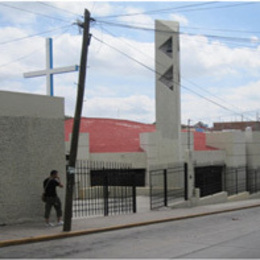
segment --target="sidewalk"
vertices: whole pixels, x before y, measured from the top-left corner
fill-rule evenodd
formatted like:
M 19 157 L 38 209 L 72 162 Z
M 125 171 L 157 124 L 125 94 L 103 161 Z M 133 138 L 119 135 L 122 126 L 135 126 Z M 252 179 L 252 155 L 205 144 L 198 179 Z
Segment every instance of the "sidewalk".
M 135 214 L 119 215 L 114 216 L 85 218 L 72 220 L 72 227 L 70 232 L 63 232 L 63 228 L 59 226 L 46 228 L 43 223 L 27 223 L 14 225 L 0 226 L 0 247 L 42 241 L 46 240 L 57 239 L 94 233 L 114 230 L 158 223 L 163 222 L 180 220 L 189 218 L 198 217 L 232 211 L 245 209 L 255 207 L 260 207 L 260 199 L 249 199 L 247 200 L 210 205 L 187 208 L 164 208 L 160 210 L 140 212 Z

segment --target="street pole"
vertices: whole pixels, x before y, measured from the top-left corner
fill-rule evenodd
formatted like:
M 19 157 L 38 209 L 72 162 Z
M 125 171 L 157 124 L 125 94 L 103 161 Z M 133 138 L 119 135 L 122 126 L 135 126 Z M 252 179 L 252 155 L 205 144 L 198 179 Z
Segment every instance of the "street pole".
M 77 156 L 78 144 L 79 135 L 80 129 L 80 125 L 81 115 L 83 103 L 85 83 L 87 63 L 88 48 L 90 40 L 90 36 L 89 32 L 90 22 L 91 20 L 89 11 L 85 8 L 84 22 L 78 25 L 83 28 L 83 36 L 82 45 L 80 66 L 77 99 L 75 111 L 74 122 L 73 127 L 71 144 L 69 158 L 69 162 L 66 169 L 67 177 L 65 204 L 64 222 L 63 231 L 70 231 L 71 229 L 72 212 L 73 196 L 73 192 L 75 172 L 75 168 Z

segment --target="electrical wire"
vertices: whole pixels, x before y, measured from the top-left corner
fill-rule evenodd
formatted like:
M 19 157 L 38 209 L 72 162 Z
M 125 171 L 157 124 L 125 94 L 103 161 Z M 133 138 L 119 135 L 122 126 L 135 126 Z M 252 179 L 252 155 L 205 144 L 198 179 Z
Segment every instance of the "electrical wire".
M 39 50 L 43 48 L 38 48 L 28 54 L 26 55 L 24 55 L 16 59 L 0 65 L 0 68 L 5 67 L 9 65 L 25 59 L 31 56 L 35 53 L 39 51 Z M 63 33 L 67 33 L 65 32 L 69 29 L 66 29 L 62 34 L 55 38 L 56 39 L 58 39 Z
M 51 30 L 44 31 L 39 33 L 33 34 L 26 36 L 18 38 L 17 38 L 10 40 L 2 42 L 0 42 L 0 45 L 3 45 L 11 43 L 16 42 L 27 39 L 39 36 L 45 34 L 56 31 L 73 26 L 74 25 L 69 24 L 71 25 L 68 25 L 60 27 L 55 28 Z
M 141 62 L 129 55 L 121 51 L 107 43 L 102 40 L 99 39 L 93 35 L 91 36 L 96 40 L 109 47 L 126 57 L 132 60 L 142 66 L 156 74 L 162 77 L 163 77 L 163 75 L 157 72 L 157 71 Z M 218 103 L 213 100 L 206 97 L 200 94 L 195 91 L 190 89 L 182 84 L 180 84 L 181 87 L 186 90 L 213 104 L 225 110 L 233 113 L 239 115 L 241 115 L 241 113 L 239 113 L 230 109 L 225 106 Z
M 192 82 L 189 80 L 184 79 L 185 80 L 191 84 L 195 86 L 205 92 L 209 94 L 215 98 L 216 99 L 217 99 L 222 102 L 227 103 L 225 100 L 224 100 L 220 98 L 215 95 L 214 95 L 208 91 L 202 88 L 193 82 Z M 140 53 L 154 60 L 154 58 L 153 58 L 145 53 L 144 53 L 139 49 L 137 49 L 128 43 L 128 42 L 121 40 L 124 44 L 126 44 L 133 49 L 139 53 Z M 115 37 L 116 37 L 115 35 L 106 29 L 103 30 L 107 32 Z M 164 67 L 164 64 L 160 63 L 157 61 L 155 61 L 156 63 L 157 64 L 163 67 Z M 236 107 L 231 104 L 228 103 L 229 105 L 233 106 L 236 110 L 240 110 L 240 109 Z M 183 77 L 181 78 L 183 79 Z
M 241 109 L 229 103 L 223 99 L 215 95 L 201 87 L 195 83 L 189 80 L 183 78 L 183 77 L 181 78 L 188 82 L 194 86 L 207 93 L 214 97 L 216 99 L 217 99 L 222 102 L 226 103 L 234 108 L 234 109 L 239 110 Z M 239 113 L 244 113 L 246 112 L 242 112 L 242 111 Z
M 83 18 L 83 15 L 80 15 L 76 13 L 70 11 L 66 9 L 61 8 L 56 6 L 54 6 L 48 3 L 44 2 L 36 2 L 39 4 L 44 5 L 51 8 L 61 11 L 62 11 L 69 14 L 76 16 L 79 16 Z
M 29 13 L 35 15 L 41 16 L 43 17 L 52 19 L 61 21 L 65 22 L 69 22 L 69 21 L 56 17 L 51 16 L 44 14 L 36 12 L 31 11 L 18 7 L 14 6 L 1 2 L 0 5 L 10 8 L 21 11 Z
M 113 23 L 104 21 L 96 20 L 96 24 L 97 23 L 101 22 L 104 26 L 104 24 L 106 25 L 119 27 L 131 29 L 141 30 L 145 31 L 149 31 L 158 33 L 171 34 L 187 35 L 196 36 L 198 35 L 193 33 L 179 32 L 173 32 L 170 30 L 160 30 L 152 28 L 136 26 L 131 25 L 127 24 L 119 23 Z M 251 38 L 239 37 L 224 36 L 209 34 L 203 34 L 203 36 L 213 39 L 218 40 L 232 41 L 239 42 L 247 43 L 251 43 L 252 39 Z M 260 40 L 256 40 L 255 42 L 260 44 Z
M 196 11 L 217 9 L 231 8 L 234 7 L 248 5 L 257 4 L 257 2 L 245 2 L 243 3 L 231 4 L 224 6 L 211 7 L 205 8 L 201 8 L 186 10 L 181 11 L 183 12 L 191 12 Z
M 9 65 L 25 59 L 29 57 L 40 50 L 41 49 L 43 48 L 39 48 L 37 49 L 36 49 L 28 54 L 20 57 L 16 59 L 11 61 L 4 64 L 2 64 L 1 63 L 0 68 L 5 67 Z
M 231 4 L 223 6 L 210 7 L 204 8 L 186 9 L 186 8 L 202 6 L 203 5 L 219 4 L 221 2 L 215 1 L 210 1 L 212 2 L 208 2 L 196 4 L 192 4 L 176 7 L 171 7 L 162 9 L 158 9 L 147 11 L 137 13 L 133 13 L 105 16 L 96 17 L 97 19 L 102 18 L 106 18 L 104 19 L 110 18 L 127 17 L 132 16 L 136 16 L 141 15 L 148 14 L 152 15 L 165 13 L 174 11 L 189 12 L 205 10 L 213 9 L 228 8 L 234 7 L 248 5 L 255 4 L 258 2 L 251 2 Z
M 219 3 L 216 1 L 214 2 L 209 2 L 196 4 L 192 4 L 176 7 L 160 9 L 158 9 L 147 11 L 136 13 L 125 14 L 115 15 L 106 16 L 96 17 L 94 17 L 98 19 L 101 18 L 112 18 L 125 17 L 141 15 L 146 14 L 153 14 L 165 12 L 172 12 L 174 10 L 178 10 L 193 7 L 212 4 Z

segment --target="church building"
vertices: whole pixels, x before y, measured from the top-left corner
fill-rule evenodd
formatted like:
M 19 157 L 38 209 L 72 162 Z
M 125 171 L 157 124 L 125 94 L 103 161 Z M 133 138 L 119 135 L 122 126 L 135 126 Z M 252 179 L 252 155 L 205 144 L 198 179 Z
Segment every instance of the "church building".
M 127 163 L 131 164 L 132 169 L 138 176 L 138 186 L 148 188 L 150 184 L 149 175 L 150 170 L 157 167 L 166 168 L 170 165 L 188 164 L 188 175 L 189 197 L 193 197 L 195 188 L 200 189 L 200 195 L 204 196 L 222 191 L 232 184 L 235 180 L 240 183 L 237 193 L 247 190 L 247 168 L 254 170 L 260 167 L 259 155 L 255 155 L 255 150 L 260 152 L 260 148 L 255 141 L 258 137 L 259 132 L 224 131 L 208 132 L 201 132 L 181 130 L 180 93 L 180 59 L 179 26 L 178 22 L 157 20 L 155 26 L 155 56 L 156 120 L 156 124 L 146 124 L 126 120 L 97 118 L 82 118 L 81 123 L 78 159 L 83 160 Z M 70 135 L 72 131 L 73 119 L 67 119 L 65 123 L 65 130 L 66 152 L 69 152 Z M 226 178 L 226 169 L 239 169 L 239 174 Z

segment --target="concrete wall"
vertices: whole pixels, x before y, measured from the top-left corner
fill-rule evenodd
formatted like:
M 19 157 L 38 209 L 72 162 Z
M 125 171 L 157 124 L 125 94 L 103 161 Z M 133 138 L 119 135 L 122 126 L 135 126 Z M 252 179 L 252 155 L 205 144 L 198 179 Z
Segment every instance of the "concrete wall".
M 247 160 L 247 164 L 250 170 L 251 169 L 256 169 L 260 167 L 260 158 L 259 160 L 260 154 L 260 132 L 258 131 L 247 131 L 245 132 L 246 138 L 246 146 Z
M 114 162 L 125 164 L 130 164 L 132 169 L 145 169 L 146 165 L 146 154 L 141 152 L 138 152 L 134 153 L 91 153 L 90 160 L 93 161 L 109 162 L 113 163 Z
M 224 150 L 210 150 L 208 151 L 194 151 L 193 154 L 193 161 L 194 165 L 201 166 L 221 165 L 222 165 L 225 163 L 225 159 L 226 153 Z
M 89 144 L 89 134 L 87 133 L 80 133 L 78 143 L 77 160 L 88 160 L 90 159 Z M 70 141 L 65 143 L 66 154 L 70 154 L 70 147 L 72 135 L 71 133 L 69 137 L 70 139 Z
M 227 167 L 232 167 L 245 166 L 246 164 L 246 141 L 244 132 L 238 131 L 230 131 L 226 132 L 222 131 L 224 132 L 217 132 L 207 133 L 206 135 L 206 139 L 207 145 L 223 150 L 226 152 L 225 161 Z
M 0 142 L 0 172 L 1 176 L 0 187 L 0 224 L 17 223 L 27 221 L 43 221 L 44 205 L 41 200 L 41 196 L 43 189 L 42 185 L 43 180 L 47 177 L 52 169 L 57 169 L 60 173 L 61 179 L 65 184 L 65 157 L 64 134 L 64 99 L 37 95 L 12 93 L 14 92 L 0 91 L 0 133 L 1 137 Z M 62 201 L 64 198 L 64 192 L 59 192 Z
M 144 133 L 140 134 L 140 146 L 146 151 L 147 155 L 147 165 L 148 169 L 150 165 L 166 165 L 170 163 L 172 164 L 177 163 L 179 163 L 183 161 L 183 156 L 182 151 L 179 140 L 177 139 L 173 139 L 163 138 L 160 132 L 156 132 L 148 133 Z

